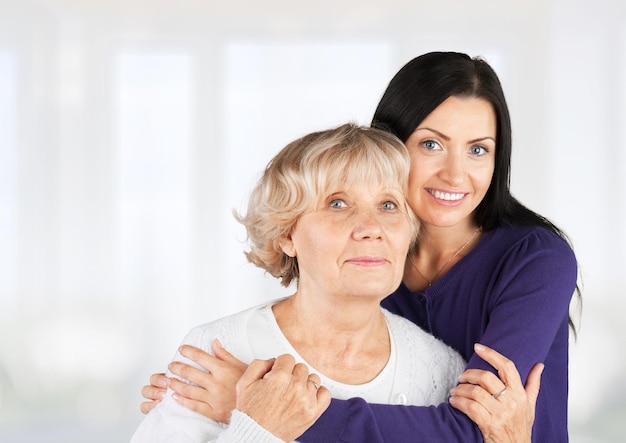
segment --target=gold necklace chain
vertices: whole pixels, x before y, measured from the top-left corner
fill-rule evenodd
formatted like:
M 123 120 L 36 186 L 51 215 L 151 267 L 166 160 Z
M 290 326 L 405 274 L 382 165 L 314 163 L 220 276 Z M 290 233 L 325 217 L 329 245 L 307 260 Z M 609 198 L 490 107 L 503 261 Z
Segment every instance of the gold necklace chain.
M 412 266 L 423 279 L 428 283 L 428 287 L 431 287 L 433 282 L 435 281 L 440 274 L 454 258 L 458 256 L 470 243 L 475 237 L 481 229 L 479 226 L 472 234 L 466 242 L 452 255 L 448 259 L 444 264 L 434 275 L 430 280 L 423 274 L 421 272 L 415 264 L 410 254 L 409 256 L 409 260 Z

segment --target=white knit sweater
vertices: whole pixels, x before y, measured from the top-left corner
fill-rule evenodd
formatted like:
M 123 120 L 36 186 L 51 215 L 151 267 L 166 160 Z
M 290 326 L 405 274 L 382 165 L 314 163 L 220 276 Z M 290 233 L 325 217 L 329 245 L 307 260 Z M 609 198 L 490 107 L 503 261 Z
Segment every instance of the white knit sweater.
M 391 342 L 391 354 L 386 366 L 375 379 L 365 384 L 357 385 L 348 385 L 329 379 L 301 358 L 281 332 L 270 308 L 281 300 L 275 300 L 264 304 L 192 329 L 182 342 L 210 352 L 212 341 L 217 337 L 227 350 L 242 361 L 249 363 L 255 358 L 266 359 L 287 353 L 293 355 L 297 361 L 303 363 L 320 376 L 322 384 L 329 390 L 334 398 L 345 399 L 359 396 L 369 402 L 396 404 L 423 405 L 436 405 L 446 400 L 450 389 L 456 385 L 458 376 L 464 369 L 465 363 L 457 352 L 404 318 L 382 309 L 388 325 Z M 164 400 L 146 416 L 131 439 L 131 443 L 150 442 L 264 442 L 278 443 L 282 441 L 263 429 L 245 414 L 235 410 L 228 426 L 211 420 L 179 405 L 171 396 L 172 392 L 168 390 Z M 174 359 L 198 367 L 198 365 L 176 352 Z

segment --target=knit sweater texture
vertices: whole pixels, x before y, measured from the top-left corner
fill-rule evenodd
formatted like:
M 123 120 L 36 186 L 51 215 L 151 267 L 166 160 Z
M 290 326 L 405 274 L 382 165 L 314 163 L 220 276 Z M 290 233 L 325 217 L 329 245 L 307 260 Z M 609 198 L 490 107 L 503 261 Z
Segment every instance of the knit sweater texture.
M 458 353 L 408 320 L 382 309 L 388 328 L 391 345 L 391 352 L 386 367 L 370 382 L 358 385 L 349 385 L 332 380 L 318 371 L 302 358 L 283 335 L 273 315 L 271 306 L 279 301 L 276 300 L 228 317 L 192 329 L 182 342 L 211 352 L 211 343 L 216 338 L 236 357 L 249 364 L 254 358 L 267 359 L 286 353 L 293 355 L 297 361 L 308 365 L 311 371 L 319 375 L 322 383 L 336 399 L 360 398 L 364 401 L 416 405 L 436 405 L 446 400 L 450 389 L 455 385 L 465 363 Z M 245 414 L 235 409 L 229 426 L 218 423 L 179 405 L 171 396 L 169 389 L 164 400 L 146 416 L 133 436 L 131 443 L 148 442 L 152 443 L 165 442 L 260 442 L 277 443 L 282 441 L 259 426 Z M 199 368 L 199 366 L 177 352 L 173 360 L 185 362 Z

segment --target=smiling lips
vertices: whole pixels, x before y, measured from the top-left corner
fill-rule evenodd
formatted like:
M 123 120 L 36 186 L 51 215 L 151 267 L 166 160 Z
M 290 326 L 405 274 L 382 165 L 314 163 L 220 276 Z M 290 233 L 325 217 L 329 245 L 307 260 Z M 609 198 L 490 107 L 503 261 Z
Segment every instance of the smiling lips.
M 446 201 L 458 201 L 462 199 L 466 194 L 464 193 L 455 193 L 443 192 L 427 188 L 427 192 L 435 197 L 435 198 L 440 199 Z

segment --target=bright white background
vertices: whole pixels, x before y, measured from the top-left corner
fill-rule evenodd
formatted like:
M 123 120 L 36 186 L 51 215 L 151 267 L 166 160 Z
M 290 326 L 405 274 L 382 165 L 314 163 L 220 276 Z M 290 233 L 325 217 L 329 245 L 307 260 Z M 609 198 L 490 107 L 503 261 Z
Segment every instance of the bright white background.
M 140 389 L 152 372 L 163 370 L 183 336 L 192 326 L 286 293 L 279 285 L 245 262 L 242 252 L 243 231 L 232 221 L 230 210 L 241 205 L 264 163 L 286 143 L 302 134 L 352 120 L 366 125 L 391 75 L 412 57 L 431 50 L 455 50 L 485 56 L 499 72 L 511 108 L 514 132 L 513 191 L 525 204 L 554 220 L 571 235 L 580 263 L 585 287 L 579 341 L 571 346 L 570 430 L 572 442 L 616 442 L 625 440 L 626 390 L 622 381 L 626 366 L 624 317 L 626 313 L 626 6 L 623 1 L 538 0 L 342 1 L 317 0 L 299 5 L 292 1 L 130 0 L 0 0 L 0 441 L 5 442 L 126 442 L 139 422 Z

